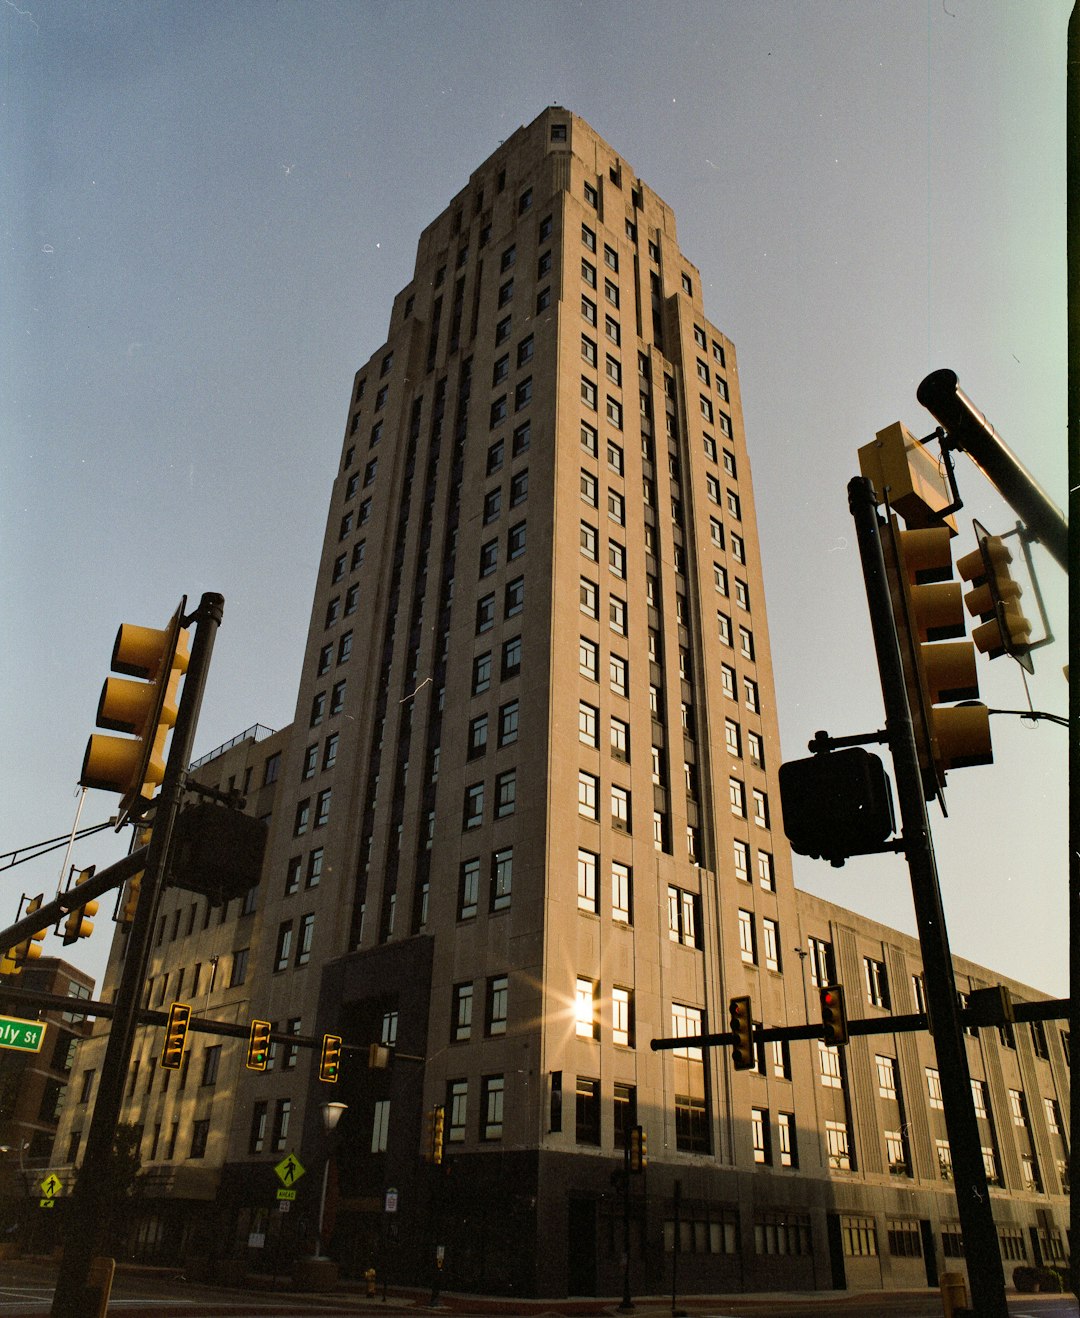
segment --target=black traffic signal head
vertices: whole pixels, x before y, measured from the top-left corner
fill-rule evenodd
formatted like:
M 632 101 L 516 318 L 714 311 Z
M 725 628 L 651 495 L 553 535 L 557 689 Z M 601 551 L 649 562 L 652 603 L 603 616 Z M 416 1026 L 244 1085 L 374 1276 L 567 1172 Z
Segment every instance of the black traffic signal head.
M 845 1045 L 848 1041 L 848 1026 L 843 986 L 837 984 L 819 988 L 819 995 L 824 1042 L 828 1046 Z
M 647 1165 L 647 1138 L 642 1126 L 636 1125 L 629 1130 L 629 1159 L 631 1172 L 640 1173 L 644 1171 Z
M 892 834 L 895 828 L 891 787 L 881 758 L 860 747 L 851 747 L 781 764 L 779 774 L 784 830 L 795 852 L 841 865 L 847 857 L 877 850 Z

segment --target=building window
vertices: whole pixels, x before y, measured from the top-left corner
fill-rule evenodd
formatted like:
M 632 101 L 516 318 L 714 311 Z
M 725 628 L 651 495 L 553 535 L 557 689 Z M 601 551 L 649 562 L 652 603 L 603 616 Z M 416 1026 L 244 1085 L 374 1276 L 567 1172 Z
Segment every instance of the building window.
M 935 1068 L 926 1067 L 925 1071 L 928 1093 L 929 1107 L 944 1110 L 944 1105 L 939 1071 Z
M 628 661 L 624 658 L 614 654 L 609 656 L 609 679 L 611 690 L 616 694 L 624 697 L 628 697 Z
M 579 581 L 579 606 L 582 613 L 595 620 L 598 616 L 598 584 L 582 576 Z
M 468 829 L 480 826 L 483 822 L 484 804 L 484 784 L 480 782 L 467 786 L 465 790 L 463 817 L 463 828 Z
M 580 770 L 578 776 L 578 804 L 579 814 L 594 820 L 598 818 L 598 780 L 596 776 Z
M 515 636 L 505 641 L 502 648 L 501 663 L 501 677 L 504 681 L 520 673 L 522 658 L 522 641 L 520 636 Z
M 274 971 L 281 971 L 288 968 L 292 941 L 292 920 L 283 922 L 279 925 L 274 962 Z
M 596 643 L 580 636 L 579 641 L 579 671 L 581 675 L 595 682 L 598 681 L 598 661 L 599 649 Z
M 578 1144 L 600 1146 L 600 1080 L 578 1076 L 576 1086 L 575 1119 L 575 1139 Z
M 632 923 L 632 872 L 629 866 L 614 860 L 611 867 L 612 887 L 612 919 L 627 924 Z
M 740 951 L 743 962 L 750 964 L 757 964 L 757 954 L 754 922 L 752 913 L 739 908 L 738 915 L 738 924 Z
M 506 1034 L 508 1013 L 508 975 L 499 975 L 489 979 L 487 988 L 486 1023 L 486 1034 L 491 1037 Z
M 469 759 L 473 759 L 483 755 L 487 749 L 488 729 L 488 717 L 486 713 L 473 718 L 469 725 L 467 754 Z
M 499 712 L 499 721 L 498 744 L 501 747 L 512 744 L 517 741 L 518 735 L 519 703 L 516 699 L 501 706 Z
M 599 984 L 593 980 L 579 976 L 576 981 L 575 1000 L 575 1031 L 578 1038 L 599 1039 Z
M 301 917 L 298 937 L 296 959 L 296 963 L 298 967 L 306 965 L 310 961 L 313 941 L 313 933 L 315 917 L 313 913 L 308 913 Z
M 478 906 L 480 863 L 479 858 L 471 858 L 461 864 L 459 887 L 458 918 L 463 919 L 476 917 Z
M 489 689 L 491 677 L 491 654 L 488 652 L 475 658 L 473 663 L 472 695 L 480 694 Z
M 613 715 L 610 721 L 610 747 L 612 756 L 623 762 L 629 762 L 629 724 Z
M 467 1041 L 471 1035 L 473 992 L 473 986 L 470 982 L 455 985 L 453 991 L 452 1026 L 453 1037 L 455 1041 Z
M 577 903 L 579 909 L 593 913 L 597 912 L 597 893 L 596 878 L 598 858 L 595 853 L 579 848 L 577 855 Z
M 272 1150 L 276 1152 L 283 1152 L 287 1147 L 291 1108 L 291 1098 L 278 1099 L 275 1107 L 275 1111 L 272 1140 Z
M 744 882 L 749 882 L 748 865 L 749 848 L 745 842 L 736 839 L 733 844 L 735 877 Z
M 867 999 L 870 1004 L 883 1009 L 889 1009 L 890 1005 L 886 968 L 883 962 L 864 956 L 864 971 L 867 993 Z
M 503 848 L 494 852 L 492 858 L 491 910 L 495 912 L 509 908 L 511 901 L 513 869 L 513 848 Z
M 897 1066 L 895 1057 L 887 1055 L 875 1055 L 879 1095 L 883 1098 L 893 1100 L 897 1099 Z
M 769 918 L 763 918 L 762 924 L 765 964 L 767 969 L 775 971 L 781 971 L 781 957 L 778 926 L 777 922 Z
M 769 1119 L 769 1114 L 767 1109 L 751 1107 L 751 1128 L 753 1159 L 755 1163 L 763 1165 L 770 1165 L 772 1161 Z
M 516 805 L 516 770 L 509 770 L 499 774 L 496 779 L 495 786 L 495 818 L 501 818 L 514 813 Z
M 484 1076 L 482 1083 L 482 1108 L 483 1112 L 481 1138 L 486 1141 L 501 1139 L 503 1128 L 503 1113 L 505 1081 L 502 1075 Z
M 634 1047 L 633 995 L 632 990 L 615 986 L 612 991 L 612 1036 L 614 1044 L 626 1047 Z
M 585 702 L 579 702 L 579 739 L 582 743 L 591 747 L 598 747 L 598 710 L 593 706 Z
M 829 1168 L 835 1170 L 852 1170 L 852 1164 L 848 1130 L 845 1123 L 827 1120 L 825 1124 L 826 1134 L 826 1143 Z M 860 1252 L 876 1253 L 876 1242 L 874 1249 Z M 870 1224 L 870 1229 L 873 1230 L 872 1219 L 866 1219 Z M 845 1246 L 845 1252 L 857 1252 L 848 1250 Z
M 519 615 L 523 610 L 524 604 L 524 577 L 519 577 L 507 583 L 505 588 L 504 609 L 504 616 L 508 618 Z
M 841 1089 L 843 1084 L 841 1069 L 841 1063 L 838 1045 L 829 1046 L 819 1039 L 818 1044 L 820 1077 L 822 1086 L 827 1087 Z
M 629 790 L 619 785 L 613 784 L 611 788 L 611 826 L 621 831 L 630 832 L 632 827 L 631 814 L 631 794 Z
M 249 1154 L 258 1154 L 263 1152 L 265 1142 L 268 1112 L 268 1104 L 266 1100 L 254 1102 L 249 1137 Z
M 667 890 L 668 900 L 668 924 L 669 938 L 685 946 L 700 948 L 700 900 L 697 894 L 669 885 Z
M 462 1142 L 466 1136 L 468 1084 L 467 1079 L 449 1081 L 447 1087 L 447 1101 L 445 1107 L 445 1139 L 449 1142 Z

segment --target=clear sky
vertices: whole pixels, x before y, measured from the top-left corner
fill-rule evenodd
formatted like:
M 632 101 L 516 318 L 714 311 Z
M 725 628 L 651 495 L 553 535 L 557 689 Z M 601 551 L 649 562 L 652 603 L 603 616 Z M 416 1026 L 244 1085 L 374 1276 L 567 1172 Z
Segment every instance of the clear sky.
M 221 591 L 226 601 L 196 748 L 202 754 L 255 722 L 278 728 L 292 719 L 311 596 L 354 369 L 384 342 L 393 295 L 410 279 L 418 234 L 502 140 L 552 102 L 581 114 L 675 210 L 682 251 L 701 268 L 707 314 L 735 340 L 759 514 L 784 753 L 796 759 L 818 727 L 839 735 L 880 728 L 883 713 L 846 490 L 859 446 L 896 419 L 925 436 L 936 424 L 914 399 L 923 375 L 945 365 L 1062 507 L 1066 494 L 1065 73 L 1066 0 L 683 0 L 677 5 L 591 0 L 228 4 L 6 0 L 0 8 L 0 221 L 0 444 L 1 852 L 67 832 L 74 819 L 81 759 L 119 623 L 163 625 L 182 596 Z M 1058 995 L 1067 993 L 1067 751 L 1063 728 L 994 715 L 995 765 L 950 774 L 947 820 L 935 810 L 935 834 L 952 949 Z M 798 884 L 901 929 L 914 930 L 906 867 L 894 856 L 832 867 L 795 858 Z M 1065 713 L 1065 576 L 1038 547 L 1037 565 L 1059 642 L 1039 652 L 1029 694 L 1034 708 Z M 963 457 L 960 553 L 973 547 L 970 516 L 1001 532 L 1016 518 Z M 21 891 L 55 890 L 62 852 L 0 874 L 0 923 L 13 919 Z M 1005 659 L 980 663 L 984 699 L 995 709 L 1027 706 L 1019 668 Z M 111 833 L 77 846 L 79 864 L 106 863 L 123 848 Z M 100 975 L 111 926 L 71 957 Z M 116 798 L 92 792 L 82 823 L 106 819 Z

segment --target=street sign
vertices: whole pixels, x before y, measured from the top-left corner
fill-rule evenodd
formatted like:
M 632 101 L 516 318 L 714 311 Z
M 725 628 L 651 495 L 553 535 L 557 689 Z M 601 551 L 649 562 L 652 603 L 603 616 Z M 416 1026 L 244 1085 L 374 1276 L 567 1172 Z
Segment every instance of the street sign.
M 290 1211 L 291 1205 L 291 1201 L 280 1201 L 278 1205 L 279 1212 L 286 1213 Z
M 46 1028 L 45 1022 L 27 1020 L 19 1018 L 0 1016 L 0 1047 L 32 1052 L 40 1052 Z
M 278 1188 L 276 1192 L 276 1197 L 278 1201 L 293 1201 L 297 1198 L 295 1189 Z
M 62 1183 L 55 1173 L 50 1172 L 46 1178 L 40 1183 L 40 1187 L 43 1194 L 46 1198 L 54 1198 L 62 1188 Z
M 39 1207 L 46 1209 L 54 1209 L 56 1200 L 52 1198 L 44 1198 L 39 1201 Z
M 398 1212 L 399 1196 L 399 1191 L 395 1188 L 390 1188 L 386 1190 L 385 1201 L 385 1212 L 389 1214 Z
M 286 1187 L 292 1186 L 304 1175 L 306 1170 L 295 1155 L 291 1153 L 273 1168 L 277 1176 Z

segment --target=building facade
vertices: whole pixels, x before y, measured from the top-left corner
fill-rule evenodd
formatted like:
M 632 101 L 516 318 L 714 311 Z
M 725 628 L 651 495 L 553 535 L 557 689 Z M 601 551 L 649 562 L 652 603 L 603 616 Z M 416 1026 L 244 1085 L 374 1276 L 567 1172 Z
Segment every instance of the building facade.
M 41 1048 L 37 1053 L 0 1047 L 0 1245 L 17 1239 L 29 1245 L 50 1240 L 50 1223 L 40 1210 L 41 1181 L 49 1174 L 59 1125 L 73 1071 L 78 1044 L 90 1031 L 90 1022 L 75 1010 L 26 1008 L 15 1003 L 13 1016 L 47 1022 Z M 0 985 L 83 1000 L 92 997 L 93 978 L 60 958 L 44 957 L 29 963 L 17 974 L 0 976 Z
M 734 345 L 704 314 L 700 274 L 679 249 L 673 212 L 581 118 L 554 106 L 505 141 L 421 236 L 413 278 L 395 300 L 387 340 L 354 375 L 292 727 L 278 734 L 268 856 L 260 886 L 211 925 L 185 898 L 167 897 L 147 998 L 162 1004 L 181 993 L 180 964 L 245 954 L 240 982 L 199 984 L 199 1007 L 235 1022 L 256 1016 L 306 1040 L 331 1030 L 346 1041 L 340 1082 L 320 1085 L 309 1047 L 282 1045 L 265 1073 L 246 1071 L 240 1042 L 193 1047 L 192 1076 L 169 1092 L 147 1060 L 161 1041 L 149 1030 L 129 1100 L 144 1129 L 144 1176 L 162 1182 L 162 1202 L 200 1204 L 193 1226 L 163 1210 L 139 1247 L 201 1249 L 263 1267 L 314 1243 L 321 1167 L 330 1160 L 324 1240 L 351 1270 L 375 1264 L 398 1280 L 427 1281 L 439 1246 L 446 1285 L 516 1294 L 607 1293 L 621 1289 L 624 1215 L 629 1214 L 634 1289 L 665 1290 L 676 1240 L 686 1290 L 927 1284 L 957 1247 L 928 1039 L 884 1035 L 834 1054 L 803 1043 L 766 1050 L 755 1072 L 734 1073 L 726 1049 L 651 1051 L 650 1039 L 725 1029 L 728 998 L 750 993 L 756 1019 L 775 1026 L 815 1020 L 814 977 L 831 972 L 872 994 L 865 1012 L 906 1011 L 919 956 L 911 940 L 796 892 L 779 815 L 779 741 L 753 492 Z M 1066 1055 L 1057 1026 L 1017 1027 L 1015 1047 L 973 1038 L 997 1171 L 1004 1251 L 1063 1248 L 1062 1114 L 1068 1110 Z M 291 1213 L 275 1214 L 273 1166 L 293 1151 L 308 1170 Z M 621 1182 L 626 1133 L 640 1124 L 648 1142 L 646 1175 Z M 267 742 L 227 751 L 267 778 Z M 329 1096 L 349 1106 L 332 1137 L 319 1120 Z M 442 1162 L 423 1161 L 435 1119 L 441 1124 Z M 973 983 L 991 972 L 957 966 Z

